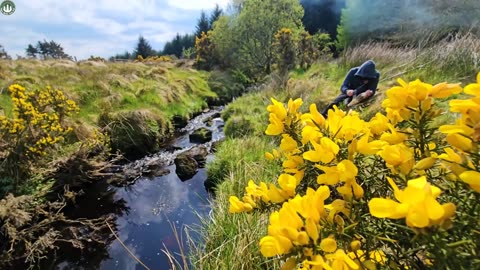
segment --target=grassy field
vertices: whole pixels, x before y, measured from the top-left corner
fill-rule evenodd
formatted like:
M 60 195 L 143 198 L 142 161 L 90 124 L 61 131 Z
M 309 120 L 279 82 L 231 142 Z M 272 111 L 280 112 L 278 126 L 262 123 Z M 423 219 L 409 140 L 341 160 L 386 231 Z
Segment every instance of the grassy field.
M 367 119 L 382 109 L 381 104 L 387 89 L 396 84 L 396 79 L 413 80 L 418 78 L 432 84 L 447 81 L 451 83 L 460 82 L 464 85 L 473 81 L 480 68 L 480 60 L 477 56 L 480 52 L 480 40 L 471 36 L 454 37 L 450 40 L 425 48 L 395 48 L 385 43 L 368 43 L 349 49 L 338 59 L 319 62 L 306 71 L 302 70 L 292 71 L 285 87 L 279 87 L 274 78 L 270 80 L 262 90 L 246 95 L 230 104 L 226 109 L 223 116 L 228 121 L 235 118 L 242 118 L 250 124 L 243 124 L 252 127 L 252 132 L 242 136 L 230 136 L 221 146 L 214 161 L 208 165 L 208 175 L 219 183 L 212 205 L 212 216 L 204 219 L 200 232 L 205 243 L 195 246 L 191 255 L 195 269 L 279 269 L 279 265 L 269 259 L 261 257 L 258 241 L 266 234 L 269 212 L 249 214 L 228 214 L 230 195 L 242 196 L 249 180 L 269 182 L 275 182 L 281 165 L 264 159 L 264 153 L 271 150 L 277 142 L 264 134 L 268 121 L 267 106 L 271 97 L 285 102 L 290 98 L 302 98 L 304 102 L 301 110 L 306 111 L 310 103 L 315 103 L 320 110 L 339 93 L 339 88 L 348 70 L 368 59 L 373 59 L 382 75 L 375 101 L 367 108 L 362 111 L 363 117 Z M 439 116 L 437 121 L 442 122 L 452 119 L 452 113 Z M 225 133 L 236 134 L 226 124 Z
M 111 138 L 113 150 L 119 150 L 128 156 L 139 157 L 158 150 L 163 141 L 172 135 L 175 121 L 185 121 L 211 105 L 227 102 L 232 96 L 239 95 L 244 88 L 241 84 L 235 83 L 233 76 L 226 72 L 206 72 L 193 69 L 193 61 L 161 62 L 142 63 L 138 62 L 121 62 L 115 63 L 96 61 L 87 61 L 75 62 L 67 60 L 52 60 L 42 61 L 34 59 L 0 60 L 0 112 L 10 116 L 11 112 L 11 102 L 9 95 L 8 86 L 17 83 L 29 89 L 42 88 L 49 86 L 62 91 L 80 107 L 80 112 L 68 120 L 75 131 L 70 141 L 80 140 L 92 136 L 95 127 L 103 128 Z
M 195 70 L 189 67 L 177 67 L 172 63 L 158 63 L 149 65 L 141 63 L 109 63 L 86 61 L 77 63 L 66 60 L 41 61 L 37 60 L 0 61 L 0 87 L 5 90 L 11 83 L 17 83 L 27 87 L 43 87 L 48 85 L 62 90 L 82 108 L 76 119 L 95 125 L 99 114 L 106 110 L 116 111 L 127 110 L 147 109 L 157 113 L 161 113 L 170 119 L 174 115 L 188 116 L 206 107 L 206 99 L 216 97 L 215 93 L 211 91 L 207 82 L 208 78 L 208 73 Z M 9 91 L 3 90 L 1 98 L 1 105 L 7 112 L 10 106 L 7 97 Z

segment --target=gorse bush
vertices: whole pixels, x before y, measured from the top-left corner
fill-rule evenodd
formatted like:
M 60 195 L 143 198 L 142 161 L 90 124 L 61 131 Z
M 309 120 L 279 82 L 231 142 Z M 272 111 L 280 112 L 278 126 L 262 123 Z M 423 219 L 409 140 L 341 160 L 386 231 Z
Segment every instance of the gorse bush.
M 291 100 L 286 105 L 275 100 L 267 108 L 270 114 L 266 134 L 281 137 L 279 148 L 266 153 L 264 157 L 283 166 L 276 185 L 250 180 L 243 195 L 230 197 L 230 213 L 270 211 L 268 234 L 259 241 L 260 251 L 264 257 L 273 257 L 283 262 L 283 269 L 474 269 L 480 268 L 478 256 L 480 236 L 477 230 L 480 224 L 480 154 L 480 73 L 476 82 L 463 88 L 458 84 L 441 83 L 434 86 L 417 80 L 409 83 L 398 79 L 399 85 L 387 90 L 383 106 L 386 113 L 378 113 L 369 121 L 364 121 L 354 110 L 347 113 L 336 108 L 329 111 L 327 120 L 318 112 L 315 104 L 310 105 L 309 112 L 300 113 L 301 99 Z M 449 101 L 450 112 L 458 115 L 455 123 L 434 127 L 434 119 L 445 112 L 438 108 L 439 101 L 462 91 L 469 99 Z
M 198 68 L 207 70 L 211 69 L 214 64 L 218 62 L 215 55 L 215 45 L 213 44 L 211 39 L 212 35 L 212 31 L 206 32 L 208 33 L 202 32 L 200 37 L 195 37 L 196 62 Z
M 281 74 L 285 74 L 291 69 L 295 68 L 296 59 L 295 50 L 295 44 L 293 36 L 292 30 L 287 28 L 282 28 L 274 35 L 275 41 L 273 44 L 273 47 L 275 51 L 277 68 L 278 68 Z
M 79 110 L 75 102 L 67 98 L 62 91 L 49 87 L 39 90 L 28 90 L 17 84 L 9 86 L 11 100 L 13 105 L 11 115 L 0 115 L 0 145 L 2 145 L 2 150 L 0 154 L 0 176 L 9 178 L 14 180 L 13 185 L 14 191 L 21 181 L 29 176 L 31 163 L 38 161 L 39 157 L 47 155 L 49 150 L 53 148 L 64 139 L 64 136 L 72 130 L 63 123 L 65 117 L 77 112 Z

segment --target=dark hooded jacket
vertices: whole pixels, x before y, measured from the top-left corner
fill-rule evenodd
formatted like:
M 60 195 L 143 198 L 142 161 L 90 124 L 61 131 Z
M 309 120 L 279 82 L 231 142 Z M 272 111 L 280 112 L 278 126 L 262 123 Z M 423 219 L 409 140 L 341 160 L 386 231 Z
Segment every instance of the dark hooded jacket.
M 350 89 L 355 90 L 355 95 L 358 95 L 368 90 L 372 90 L 374 95 L 377 88 L 378 82 L 379 82 L 380 74 L 375 68 L 375 64 L 372 60 L 368 60 L 360 66 L 351 69 L 348 73 L 341 87 L 341 92 L 346 95 L 346 91 Z M 366 84 L 362 81 L 366 79 L 369 81 Z

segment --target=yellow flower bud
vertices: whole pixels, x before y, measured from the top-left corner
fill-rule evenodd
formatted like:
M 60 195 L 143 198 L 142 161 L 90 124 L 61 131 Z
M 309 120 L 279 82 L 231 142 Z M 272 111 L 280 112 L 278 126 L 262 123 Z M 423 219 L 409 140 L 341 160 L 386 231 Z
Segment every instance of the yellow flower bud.
M 413 168 L 416 170 L 425 170 L 429 169 L 433 166 L 436 161 L 436 158 L 430 157 L 428 157 L 423 159 L 418 162 L 417 163 Z
M 321 241 L 320 246 L 321 250 L 326 251 L 324 252 L 332 253 L 336 251 L 337 249 L 337 244 L 335 240 L 331 238 L 326 238 Z
M 352 251 L 356 251 L 360 249 L 361 245 L 361 242 L 359 240 L 355 240 L 351 242 L 350 247 Z

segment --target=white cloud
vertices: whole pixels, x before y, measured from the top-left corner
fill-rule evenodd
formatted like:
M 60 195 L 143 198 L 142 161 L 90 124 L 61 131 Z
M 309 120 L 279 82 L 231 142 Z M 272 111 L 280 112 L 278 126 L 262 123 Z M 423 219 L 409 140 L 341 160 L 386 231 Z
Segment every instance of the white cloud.
M 217 3 L 220 7 L 225 9 L 230 1 L 228 0 L 218 0 L 214 1 L 210 0 L 168 0 L 168 4 L 172 6 L 187 10 L 207 10 L 212 9 L 214 8 Z
M 91 55 L 108 57 L 126 50 L 132 51 L 139 34 L 144 36 L 157 51 L 165 42 L 171 40 L 177 33 L 186 34 L 194 31 L 197 18 L 200 16 L 200 10 L 212 10 L 217 2 L 224 9 L 230 0 L 104 0 L 90 1 L 68 0 L 15 0 L 16 10 L 14 14 L 9 16 L 0 15 L 0 33 L 2 37 L 1 43 L 10 55 L 24 55 L 27 44 L 35 44 L 39 39 L 55 40 L 62 45 L 67 53 L 80 59 L 87 58 Z

